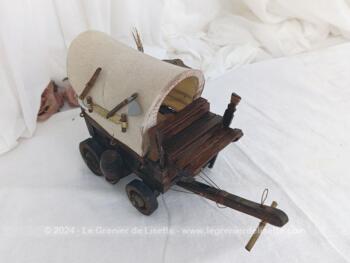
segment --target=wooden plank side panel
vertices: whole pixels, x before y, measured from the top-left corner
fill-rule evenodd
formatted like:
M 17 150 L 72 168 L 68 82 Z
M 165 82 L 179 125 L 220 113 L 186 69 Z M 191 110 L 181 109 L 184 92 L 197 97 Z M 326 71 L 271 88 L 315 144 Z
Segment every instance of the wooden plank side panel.
M 192 161 L 188 163 L 184 169 L 188 172 L 194 175 L 198 174 L 204 165 L 208 163 L 214 156 L 232 142 L 237 140 L 243 135 L 242 131 L 238 129 L 233 129 L 221 129 L 225 131 L 219 134 L 211 138 L 207 145 L 202 147 L 196 156 Z
M 177 154 L 172 160 L 180 169 L 183 169 L 191 162 L 201 153 L 201 149 L 208 147 L 210 147 L 214 140 L 219 139 L 221 138 L 223 131 L 222 133 L 221 125 L 218 124 L 211 129 L 201 137 L 190 145 L 190 146 L 185 149 Z
M 209 110 L 209 103 L 204 99 L 200 98 L 196 100 L 197 103 L 194 102 L 184 109 L 161 123 L 161 124 L 158 128 L 164 137 L 164 141 L 172 137 L 177 134 L 197 120 L 204 116 Z
M 183 174 L 187 174 L 189 176 L 193 176 L 197 175 L 204 166 L 220 151 L 232 142 L 237 140 L 243 135 L 242 131 L 238 129 L 224 128 L 219 124 L 208 133 L 197 141 L 188 148 L 178 155 L 178 159 L 174 160 L 168 159 L 167 167 L 171 168 L 172 173 L 167 174 L 168 178 L 167 179 L 170 183 L 174 180 L 179 173 Z
M 201 137 L 207 132 L 215 126 L 221 123 L 221 117 L 212 113 L 208 112 L 207 114 L 179 133 L 164 143 L 164 148 L 169 158 L 174 159 L 177 154 Z
M 198 98 L 182 110 L 174 115 L 170 116 L 166 119 L 155 126 L 149 129 L 148 133 L 149 137 L 150 148 L 147 157 L 151 160 L 156 162 L 159 158 L 159 154 L 157 149 L 156 140 L 156 133 L 158 132 L 162 137 L 164 141 L 168 140 L 192 124 L 192 123 L 201 118 L 209 112 L 209 104 L 206 100 L 202 98 Z
M 207 100 L 203 98 L 200 97 L 192 102 L 191 104 L 187 105 L 184 109 L 180 111 L 176 114 L 170 117 L 162 122 L 157 124 L 158 129 L 160 129 L 161 130 L 170 125 L 174 122 L 175 119 L 180 119 L 180 120 L 194 109 L 197 108 L 199 108 L 205 105 L 205 106 L 209 106 L 209 104 Z

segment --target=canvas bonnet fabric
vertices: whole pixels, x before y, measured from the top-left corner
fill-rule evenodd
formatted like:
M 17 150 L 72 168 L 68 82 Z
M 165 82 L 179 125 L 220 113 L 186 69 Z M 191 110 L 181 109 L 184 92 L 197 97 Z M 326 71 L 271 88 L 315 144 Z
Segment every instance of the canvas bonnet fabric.
M 128 116 L 128 131 L 123 134 L 119 126 L 95 112 L 87 113 L 105 129 L 109 134 L 129 147 L 141 156 L 145 155 L 148 149 L 147 140 L 147 130 L 157 124 L 159 117 L 159 109 L 162 104 L 178 111 L 200 96 L 204 85 L 204 77 L 201 71 L 173 65 L 144 54 L 117 41 L 104 33 L 95 31 L 88 31 L 79 35 L 72 43 L 68 52 L 67 65 L 68 77 L 77 94 L 81 94 L 97 68 L 101 67 L 101 72 L 89 94 L 94 102 L 107 110 L 111 110 L 122 101 L 134 93 L 138 94 L 137 100 L 143 110 L 139 116 Z M 126 111 L 126 106 L 117 113 L 120 114 Z

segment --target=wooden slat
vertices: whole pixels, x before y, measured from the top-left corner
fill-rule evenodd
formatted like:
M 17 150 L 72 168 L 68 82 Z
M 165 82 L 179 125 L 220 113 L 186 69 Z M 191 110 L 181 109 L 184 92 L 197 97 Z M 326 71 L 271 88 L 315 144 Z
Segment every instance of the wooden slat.
M 186 166 L 188 162 L 189 162 L 198 154 L 198 150 L 209 141 L 212 136 L 213 138 L 214 134 L 216 134 L 220 127 L 219 123 L 213 127 L 204 134 L 202 136 L 192 143 L 187 147 L 178 152 L 171 160 L 172 162 L 176 164 L 177 167 L 182 168 Z
M 168 156 L 169 152 L 167 152 L 167 162 L 168 168 L 167 178 L 166 178 L 169 183 L 178 175 L 179 171 L 188 175 L 194 176 L 198 174 L 203 167 L 221 150 L 233 141 L 237 140 L 243 135 L 241 130 L 228 128 L 223 128 L 221 123 L 214 126 L 210 129 L 205 132 L 201 137 L 190 141 L 192 142 L 186 146 L 188 147 L 181 147 L 181 150 L 175 155 Z
M 202 98 L 198 98 L 179 112 L 175 114 L 170 116 L 153 127 L 149 129 L 148 133 L 150 142 L 150 150 L 147 156 L 151 160 L 156 162 L 159 158 L 159 154 L 157 150 L 155 138 L 155 133 L 160 133 L 162 136 L 164 142 L 169 140 L 192 124 L 192 123 L 201 118 L 209 112 L 209 104 L 206 100 Z
M 176 156 L 176 158 L 172 159 L 173 163 L 174 161 L 178 167 L 182 169 L 185 167 L 196 158 L 196 156 L 200 154 L 201 149 L 208 146 L 211 147 L 211 143 L 212 145 L 214 139 L 218 138 L 219 139 L 222 135 L 223 132 L 220 125 L 218 124 L 211 129 L 200 138 L 194 142 L 189 147 L 185 149 Z
M 191 124 L 196 120 L 200 118 L 204 115 L 209 111 L 209 104 L 204 98 L 199 98 L 190 104 L 182 110 L 174 115 L 171 116 L 164 121 L 158 124 L 156 127 L 163 135 L 165 140 L 168 138 L 173 136 L 178 133 Z
M 195 175 L 195 174 L 199 173 L 200 169 L 207 163 L 220 151 L 233 141 L 239 139 L 243 134 L 241 130 L 237 129 L 233 130 L 229 128 L 230 129 L 220 129 L 217 134 L 210 138 L 206 145 L 198 149 L 198 153 L 195 158 L 193 158 L 191 162 L 188 162 L 184 169 L 188 172 Z
M 188 127 L 167 141 L 164 142 L 164 148 L 167 153 L 168 157 L 174 159 L 176 155 L 195 141 L 199 138 L 203 136 L 206 132 L 216 125 L 221 122 L 221 117 L 212 113 L 208 112 L 208 113 Z

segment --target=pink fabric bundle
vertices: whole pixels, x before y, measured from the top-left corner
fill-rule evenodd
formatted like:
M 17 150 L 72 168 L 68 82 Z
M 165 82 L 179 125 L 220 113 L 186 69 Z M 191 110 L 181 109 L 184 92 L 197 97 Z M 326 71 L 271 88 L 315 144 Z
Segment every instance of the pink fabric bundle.
M 54 81 L 50 81 L 41 96 L 41 103 L 37 119 L 39 121 L 44 121 L 51 117 L 55 113 L 59 111 L 63 107 L 65 99 L 70 107 L 79 107 L 76 94 L 70 85 L 62 88 L 58 87 Z

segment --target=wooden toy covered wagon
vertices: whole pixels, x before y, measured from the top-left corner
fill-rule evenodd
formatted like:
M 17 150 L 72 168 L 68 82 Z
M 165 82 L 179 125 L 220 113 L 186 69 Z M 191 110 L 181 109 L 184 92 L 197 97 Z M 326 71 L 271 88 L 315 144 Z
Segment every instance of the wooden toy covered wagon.
M 241 130 L 230 128 L 233 115 L 240 100 L 239 95 L 233 94 L 223 117 L 211 112 L 209 102 L 201 96 L 204 84 L 204 78 L 202 72 L 184 66 L 180 60 L 162 61 L 126 46 L 100 32 L 88 31 L 78 36 L 71 45 L 68 56 L 68 77 L 79 98 L 82 111 L 81 115 L 85 120 L 91 137 L 80 143 L 80 151 L 84 160 L 93 173 L 104 176 L 108 182 L 115 184 L 122 178 L 132 173 L 136 174 L 140 179 L 136 179 L 126 185 L 126 192 L 133 206 L 144 215 L 151 215 L 158 207 L 157 196 L 165 192 L 175 185 L 218 203 L 258 218 L 264 222 L 281 227 L 288 221 L 287 215 L 277 208 L 253 202 L 195 180 L 196 175 L 206 166 L 212 167 L 220 151 L 229 144 L 240 139 L 243 134 Z

